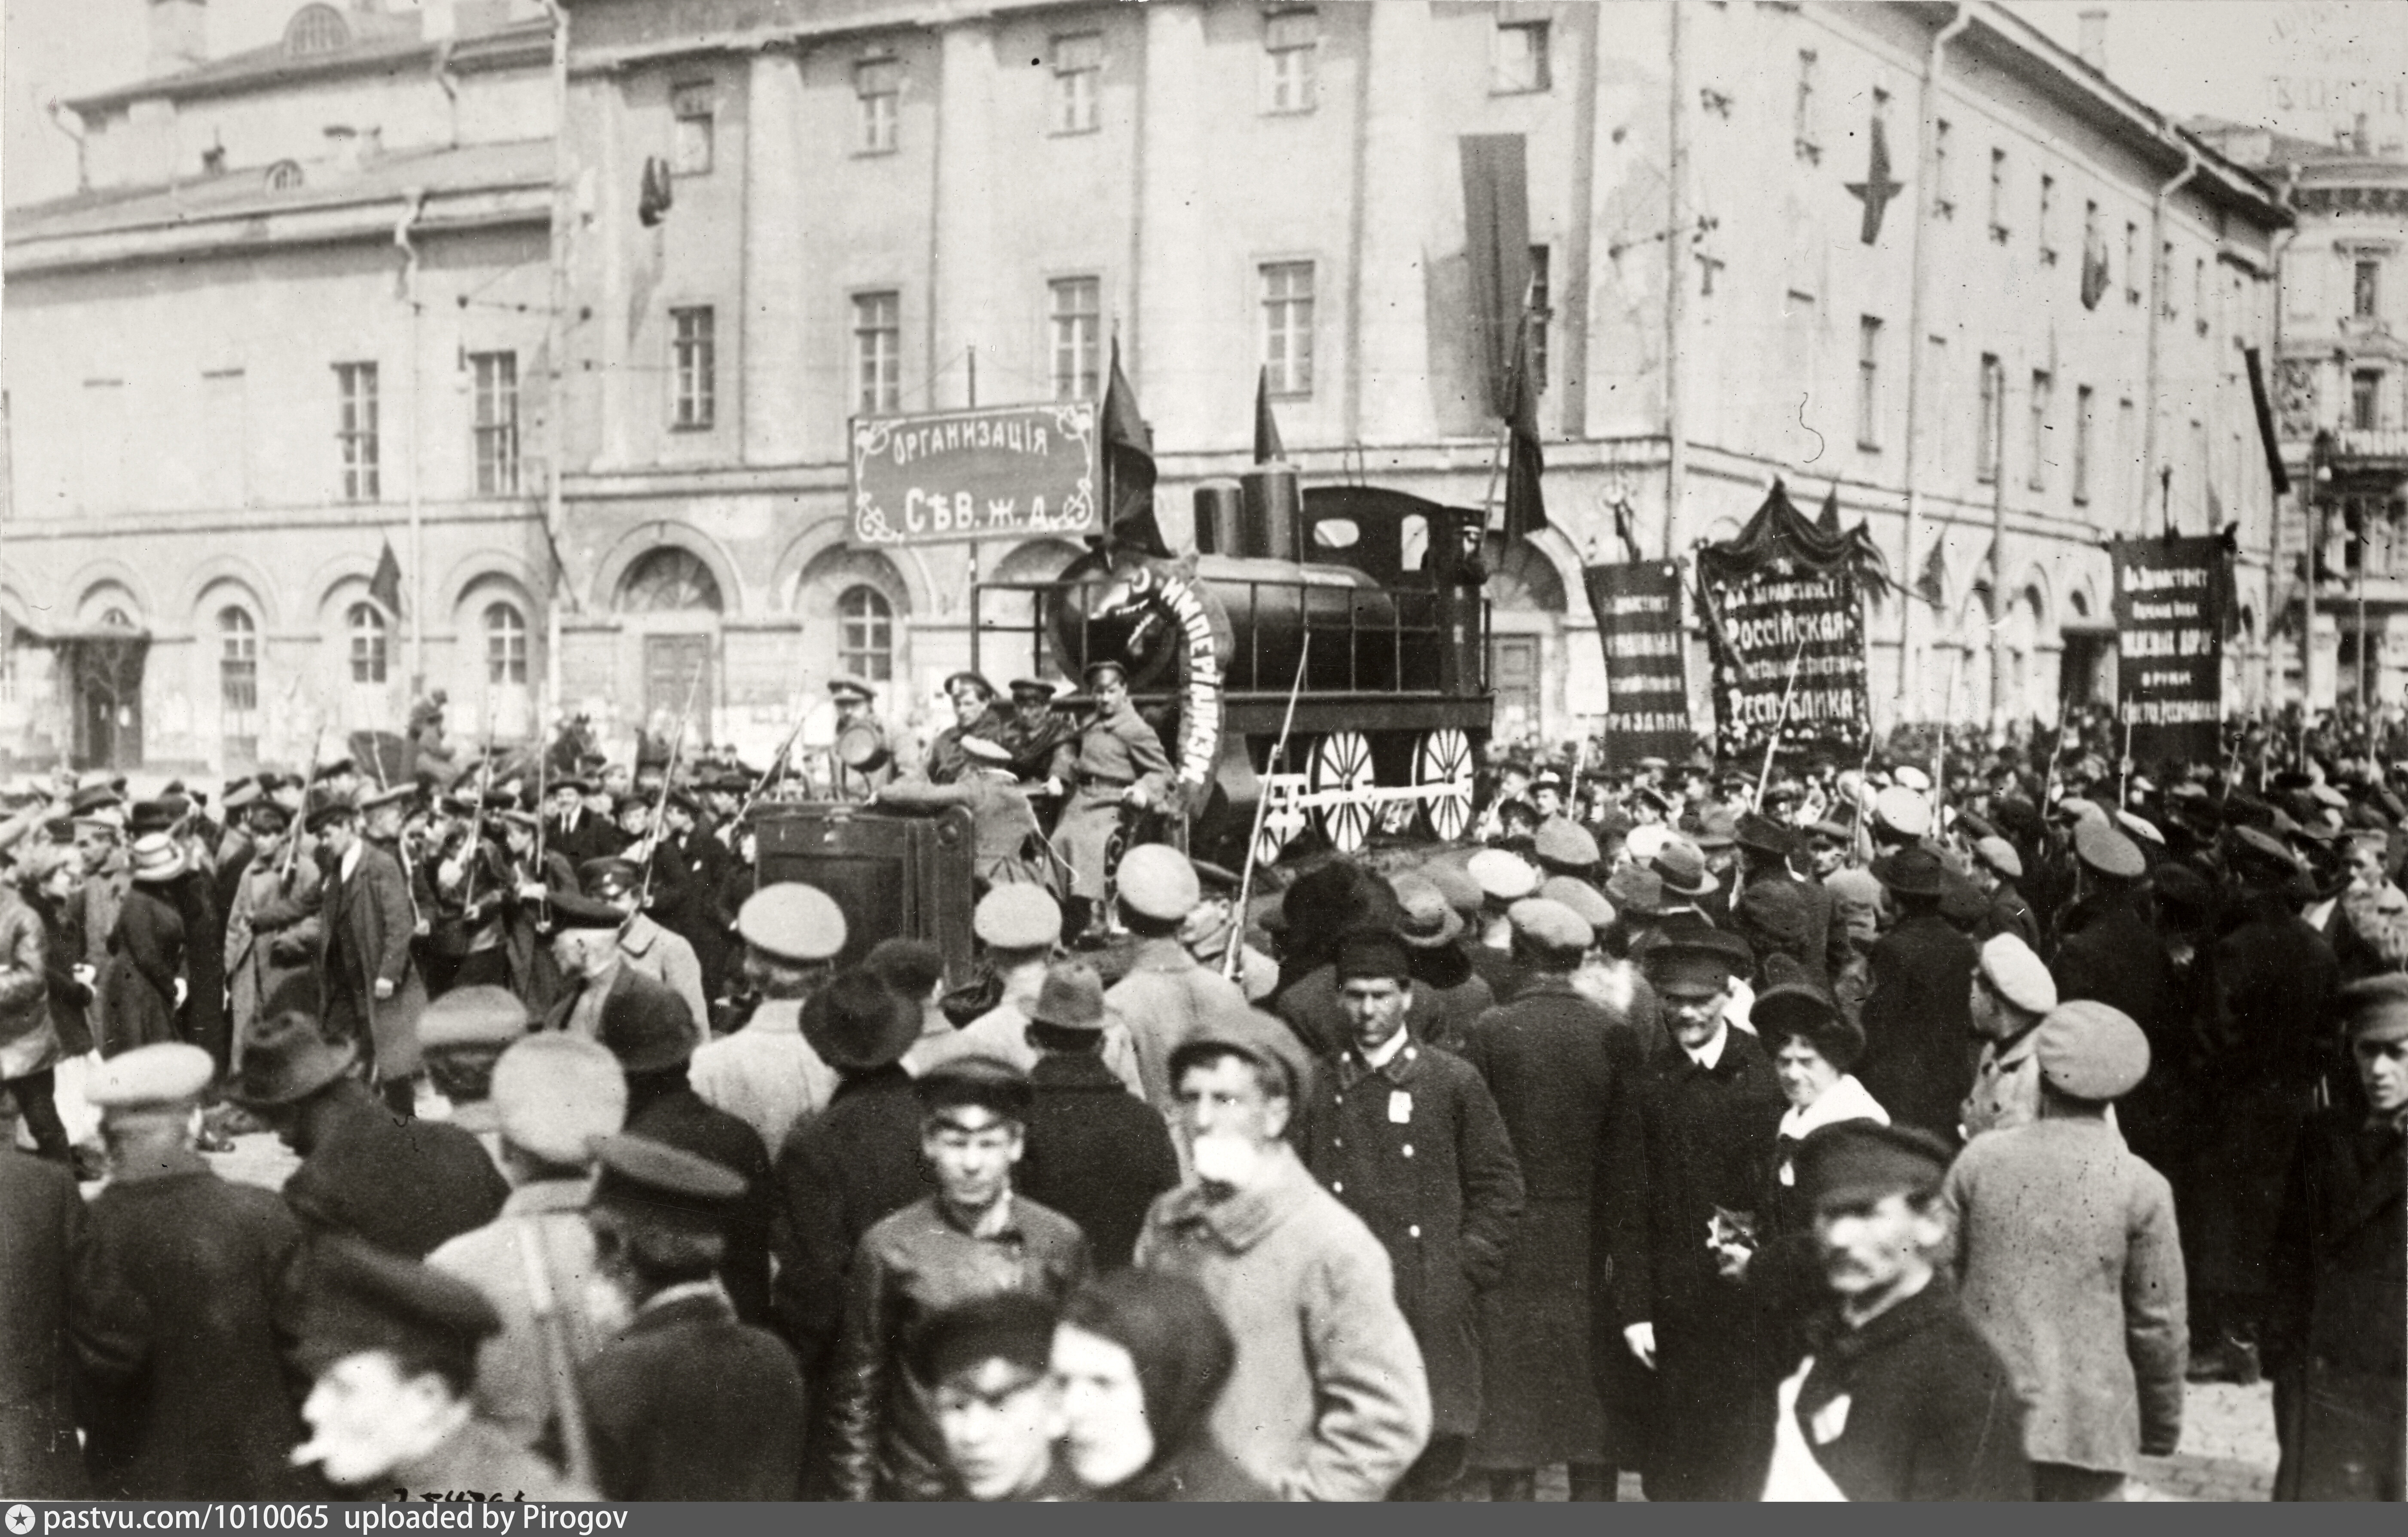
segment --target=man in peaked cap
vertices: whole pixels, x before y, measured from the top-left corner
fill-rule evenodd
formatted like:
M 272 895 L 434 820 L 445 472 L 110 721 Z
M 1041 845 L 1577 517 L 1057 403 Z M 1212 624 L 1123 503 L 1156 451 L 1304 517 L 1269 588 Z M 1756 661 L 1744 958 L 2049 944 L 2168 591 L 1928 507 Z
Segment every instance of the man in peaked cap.
M 631 1028 L 637 1015 L 660 1021 L 692 1037 L 696 1034 L 688 1001 L 666 984 L 630 965 L 617 940 L 626 915 L 622 909 L 598 898 L 563 892 L 550 898 L 552 955 L 565 986 L 545 1017 L 544 1028 L 566 1030 L 586 1039 L 601 1039 L 609 1027 Z
M 953 673 L 944 680 L 943 690 L 953 710 L 953 723 L 937 735 L 927 751 L 922 771 L 925 783 L 935 785 L 949 784 L 962 776 L 970 762 L 961 747 L 967 738 L 996 738 L 1004 728 L 1009 718 L 993 684 L 979 672 L 966 670 Z M 1000 755 L 1008 768 L 1008 751 Z
M 1123 857 L 1117 879 L 1119 916 L 1137 941 L 1125 974 L 1105 992 L 1105 1005 L 1124 1024 L 1134 1056 L 1141 1097 L 1168 1117 L 1174 1110 L 1168 1056 L 1183 1038 L 1210 1016 L 1247 1010 L 1245 993 L 1236 983 L 1202 966 L 1180 941 L 1182 927 L 1201 898 L 1200 883 L 1188 857 L 1166 844 L 1145 844 L 1130 849 Z
M 347 1241 L 332 1246 L 317 1263 L 299 1355 L 316 1378 L 303 1409 L 311 1439 L 294 1453 L 295 1462 L 320 1465 L 330 1482 L 347 1489 L 399 1490 L 406 1499 L 436 1499 L 496 1495 L 552 1501 L 593 1501 L 596 1493 L 567 1479 L 477 1414 L 472 1398 L 479 1345 L 500 1328 L 501 1318 L 472 1285 L 424 1265 Z
M 1016 1175 L 1017 1188 L 1028 1198 L 1071 1219 L 1085 1234 L 1099 1271 L 1126 1268 L 1151 1201 L 1178 1184 L 1182 1171 L 1162 1114 L 1140 1098 L 1100 1059 L 1111 1017 L 1101 979 L 1085 961 L 1067 961 L 1051 968 L 1029 1009 L 1024 1035 L 1038 1055 L 1029 1074 L 1033 1099 L 1025 1119 L 1026 1152 Z
M 1027 1075 L 1008 1062 L 970 1056 L 939 1065 L 918 1080 L 923 1155 L 934 1176 L 935 1192 L 884 1217 L 865 1234 L 847 1278 L 847 1314 L 828 1389 L 834 1439 L 815 1482 L 827 1497 L 844 1501 L 946 1499 L 952 1491 L 929 1384 L 914 1376 L 901 1345 L 926 1319 L 972 1298 L 1008 1289 L 1028 1291 L 1058 1305 L 1093 1270 L 1087 1243 L 1073 1221 L 1014 1190 L 1014 1171 L 1025 1153 L 1025 1124 L 1032 1096 Z
M 193 1148 L 193 1131 L 213 1069 L 207 1053 L 181 1042 L 136 1048 L 108 1059 L 91 1075 L 85 1097 L 99 1111 L 113 1177 L 92 1202 L 70 1298 L 70 1322 L 79 1365 L 77 1395 L 94 1496 L 118 1500 L 313 1498 L 320 1486 L 288 1467 L 286 1455 L 304 1434 L 284 1357 L 299 1323 L 305 1248 L 304 1231 L 287 1204 L 267 1190 L 221 1180 Z
M 745 948 L 738 966 L 759 998 L 743 1028 L 696 1047 L 689 1065 L 689 1083 L 706 1102 L 752 1125 L 767 1149 L 780 1148 L 794 1126 L 822 1113 L 834 1098 L 839 1079 L 801 1034 L 801 1013 L 809 998 L 827 979 L 850 938 L 844 914 L 833 898 L 815 887 L 792 881 L 761 887 L 738 910 L 737 928 Z
M 1070 794 L 1054 833 L 1054 848 L 1071 873 L 1071 931 L 1083 932 L 1092 917 L 1098 919 L 1106 887 L 1105 855 L 1108 842 L 1120 825 L 1124 804 L 1140 812 L 1160 803 L 1171 787 L 1173 767 L 1158 735 L 1131 704 L 1125 673 L 1116 663 L 1097 662 L 1088 668 L 1086 681 L 1096 705 L 1096 714 L 1078 735 Z
M 616 943 L 628 970 L 662 983 L 683 1000 L 699 1043 L 709 1033 L 707 978 L 692 942 L 639 909 L 643 886 L 642 870 L 633 862 L 619 856 L 589 861 L 578 873 L 586 896 L 614 908 L 621 916 Z
M 1200 888 L 1200 900 L 1181 926 L 1180 941 L 1206 970 L 1232 976 L 1251 1004 L 1259 1004 L 1277 989 L 1279 964 L 1268 954 L 1248 941 L 1246 918 L 1235 906 L 1244 878 L 1237 871 L 1203 859 L 1191 859 Z M 1238 955 L 1234 975 L 1227 970 L 1232 949 Z
M 1291 1030 L 1268 1016 L 1248 1011 L 1210 1020 L 1178 1046 L 1169 1064 L 1191 1175 L 1150 1210 L 1137 1250 L 1137 1267 L 1187 1276 L 1210 1296 L 1237 1343 L 1235 1367 L 1207 1422 L 1213 1436 L 1240 1466 L 1288 1500 L 1368 1501 L 1383 1498 L 1417 1459 L 1429 1439 L 1432 1411 L 1426 1369 L 1398 1299 L 1387 1251 L 1364 1222 L 1313 1178 L 1286 1137 L 1291 1119 L 1306 1113 L 1313 1099 L 1314 1065 Z
M 1946 890 L 1946 870 L 1938 856 L 1918 846 L 1896 848 L 1871 867 L 1899 917 L 1896 925 L 1871 945 L 1867 957 L 1870 985 L 1861 1014 L 1868 1044 L 1856 1076 L 1901 1125 L 1919 1127 L 1945 1140 L 1954 1140 L 1961 1104 L 1971 1084 L 1967 1005 L 1978 954 L 1974 941 L 1949 924 L 1939 911 Z
M 2148 918 L 2143 884 L 2146 865 L 2136 844 L 2104 821 L 2086 819 L 2074 827 L 2077 901 L 2062 926 L 2063 935 L 2052 967 L 2059 1002 L 2095 998 L 2134 1020 L 2157 1054 L 2171 1059 L 2182 1055 L 2179 1038 L 2195 1029 L 2185 991 L 2162 936 Z M 2176 1167 L 2176 1151 L 2187 1139 L 2196 1117 L 2192 1107 L 2168 1099 L 2160 1091 L 2175 1086 L 2170 1077 L 2148 1086 L 2118 1112 L 2124 1136 L 2141 1156 L 2162 1168 Z
M 2186 1279 L 2171 1187 L 2165 1177 L 2133 1152 L 2107 1119 L 2107 1106 L 2142 1082 L 2149 1067 L 2149 1042 L 2132 1018 L 2107 1005 L 2082 999 L 2054 1010 L 2034 1033 L 2042 1096 L 2040 1119 L 1979 1139 L 1952 1166 L 1942 1187 L 1962 1298 L 1969 1314 L 2004 1358 L 2026 1407 L 2025 1445 L 2041 1500 L 2113 1500 L 2136 1469 L 2136 1458 L 2171 1456 L 2180 1439 L 2186 1358 Z
M 2024 877 L 2024 866 L 2017 849 L 2003 837 L 1993 834 L 1981 837 L 1974 846 L 1970 874 L 1974 883 L 1984 891 L 1989 907 L 1984 938 L 2001 933 L 2014 935 L 2028 946 L 2036 946 L 2040 937 L 2039 918 L 2015 884 Z
M 499 1314 L 499 1329 L 479 1347 L 474 1398 L 479 1413 L 518 1444 L 534 1446 L 555 1419 L 557 1397 L 548 1365 L 546 1330 L 556 1329 L 572 1365 L 587 1360 L 624 1326 L 625 1313 L 600 1280 L 592 1233 L 582 1217 L 593 1175 L 592 1143 L 623 1129 L 626 1106 L 626 1083 L 616 1058 L 596 1042 L 550 1032 L 522 1039 L 507 1048 L 493 1068 L 490 1104 L 497 1133 L 499 1164 L 512 1189 L 494 1221 L 447 1241 L 427 1255 L 428 1265 L 474 1285 Z M 529 1264 L 540 1263 L 555 1324 L 542 1322 L 529 1278 Z
M 2034 1031 L 2058 1003 L 2056 983 L 2043 963 L 2020 938 L 2002 933 L 1983 943 L 1968 1002 L 1971 1027 L 1983 1042 L 1973 1084 L 1962 1108 L 1960 1130 L 1967 1141 L 1989 1131 L 2028 1123 L 2040 1113 L 2040 1075 Z
M 1012 681 L 1009 687 L 1011 702 L 1011 716 L 996 739 L 1010 754 L 1010 767 L 1016 781 L 1039 787 L 1043 808 L 1053 807 L 1071 774 L 1077 748 L 1077 729 L 1053 708 L 1057 685 L 1039 680 L 1025 678 Z
M 1629 1353 L 1656 1374 L 1655 1445 L 1643 1480 L 1650 1500 L 1741 1500 L 1761 1485 L 1767 1448 L 1753 1411 L 1758 1354 L 1757 1307 L 1734 1280 L 1722 1277 L 1704 1238 L 1717 1211 L 1756 1211 L 1784 1101 L 1765 1048 L 1726 1018 L 1736 983 L 1748 975 L 1754 959 L 1745 941 L 1721 929 L 1675 927 L 1657 933 L 1639 958 L 1679 1048 L 1642 1064 L 1633 1080 L 1625 1124 L 1612 1137 L 1614 1243 L 1612 1286 L 1614 1325 Z
M 730 1212 L 745 1196 L 742 1177 L 705 1157 L 629 1132 L 595 1142 L 599 1170 L 590 1214 L 601 1268 L 624 1295 L 634 1315 L 625 1331 L 583 1366 L 578 1381 L 589 1411 L 596 1469 L 605 1496 L 615 1501 L 781 1501 L 796 1498 L 807 1424 L 804 1384 L 792 1357 L 774 1334 L 741 1322 L 718 1279 Z
M 1851 1119 L 1810 1133 L 1795 1159 L 1800 1192 L 1814 1210 L 1815 1243 L 1837 1309 L 1828 1343 L 1796 1363 L 1779 1386 L 1770 1466 L 1761 1495 L 1765 1501 L 2023 1501 L 2031 1498 L 2032 1477 L 2022 1449 L 2017 1387 L 1998 1354 L 1970 1319 L 1932 1254 L 1948 1237 L 1938 1198 L 1948 1150 L 1923 1132 Z

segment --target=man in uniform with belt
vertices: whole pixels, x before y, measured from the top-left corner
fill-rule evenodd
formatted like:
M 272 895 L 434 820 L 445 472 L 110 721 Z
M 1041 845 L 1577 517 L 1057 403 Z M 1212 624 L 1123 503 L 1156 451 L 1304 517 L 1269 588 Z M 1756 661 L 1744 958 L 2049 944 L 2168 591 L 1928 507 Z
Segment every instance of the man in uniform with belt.
M 1079 738 L 1070 796 L 1054 832 L 1054 847 L 1072 871 L 1072 933 L 1099 918 L 1106 887 L 1106 851 L 1125 804 L 1142 811 L 1159 802 L 1168 787 L 1172 766 L 1157 735 L 1131 705 L 1125 670 L 1116 663 L 1097 662 L 1086 668 L 1085 677 L 1096 711 Z

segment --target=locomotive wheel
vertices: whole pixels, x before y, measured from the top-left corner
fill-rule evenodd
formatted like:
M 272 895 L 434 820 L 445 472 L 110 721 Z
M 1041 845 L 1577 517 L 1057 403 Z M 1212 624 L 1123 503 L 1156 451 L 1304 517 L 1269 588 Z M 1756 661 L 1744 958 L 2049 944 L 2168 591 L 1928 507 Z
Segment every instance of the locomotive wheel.
M 1424 735 L 1414 746 L 1413 783 L 1426 792 L 1424 805 L 1432 835 L 1450 842 L 1462 837 L 1472 816 L 1474 771 L 1472 749 L 1467 734 L 1459 728 L 1447 727 Z
M 1311 788 L 1315 795 L 1338 797 L 1324 805 L 1320 812 L 1323 831 L 1336 851 L 1351 855 L 1362 849 L 1373 821 L 1375 809 L 1370 798 L 1377 783 L 1369 743 L 1360 733 L 1349 730 L 1331 733 L 1316 743 L 1311 761 Z

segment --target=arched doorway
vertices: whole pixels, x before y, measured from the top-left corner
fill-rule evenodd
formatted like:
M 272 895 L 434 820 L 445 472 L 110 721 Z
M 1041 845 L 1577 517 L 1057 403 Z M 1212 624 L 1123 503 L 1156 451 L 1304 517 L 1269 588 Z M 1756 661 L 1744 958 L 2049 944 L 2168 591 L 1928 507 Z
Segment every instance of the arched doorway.
M 698 555 L 679 546 L 662 546 L 644 554 L 629 566 L 621 581 L 615 607 L 639 633 L 642 654 L 642 719 L 639 755 L 665 755 L 682 718 L 691 747 L 711 741 L 711 706 L 716 695 L 716 639 L 724 601 L 718 579 Z
M 1546 553 L 1526 539 L 1506 547 L 1495 562 L 1487 587 L 1490 601 L 1489 679 L 1494 698 L 1493 740 L 1544 744 L 1553 722 L 1547 681 L 1560 669 L 1555 649 L 1559 643 L 1567 599 L 1563 581 Z

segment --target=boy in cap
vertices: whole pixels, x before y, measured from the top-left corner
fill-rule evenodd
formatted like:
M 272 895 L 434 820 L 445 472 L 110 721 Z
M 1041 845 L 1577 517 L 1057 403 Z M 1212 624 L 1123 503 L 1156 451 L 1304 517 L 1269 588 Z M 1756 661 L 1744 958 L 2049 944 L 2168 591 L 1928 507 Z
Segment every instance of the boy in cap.
M 556 1421 L 560 1392 L 555 1347 L 568 1368 L 585 1361 L 616 1334 L 627 1316 L 613 1292 L 600 1285 L 593 1234 L 581 1215 L 591 1190 L 594 1142 L 622 1130 L 627 1089 L 616 1058 L 596 1042 L 552 1032 L 510 1044 L 494 1066 L 489 1102 L 499 1145 L 498 1161 L 512 1190 L 494 1222 L 444 1242 L 427 1256 L 427 1264 L 476 1286 L 498 1314 L 498 1328 L 479 1348 L 474 1398 L 480 1414 L 520 1445 L 534 1445 Z M 540 1267 L 545 1297 L 531 1287 L 531 1267 Z
M 168 1043 L 128 1050 L 102 1063 L 87 1082 L 86 1098 L 100 1113 L 113 1177 L 92 1203 L 70 1299 L 70 1321 L 79 1365 L 78 1398 L 94 1497 L 116 1500 L 253 1500 L 309 1498 L 317 1486 L 287 1466 L 286 1454 L 304 1437 L 297 1395 L 287 1373 L 286 1353 L 298 1330 L 305 1257 L 304 1231 L 290 1209 L 270 1191 L 219 1179 L 192 1145 L 213 1064 L 199 1047 Z
M 1501 1278 L 1524 1204 L 1524 1178 L 1496 1103 L 1477 1071 L 1452 1052 L 1416 1042 L 1404 1026 L 1412 987 L 1406 946 L 1383 928 L 1365 927 L 1340 938 L 1335 962 L 1340 999 L 1352 1032 L 1348 1043 L 1321 1061 L 1305 1145 L 1308 1167 L 1368 1226 L 1388 1253 L 1398 1300 L 1422 1354 L 1432 1401 L 1431 1441 L 1396 1489 L 1395 1499 L 1440 1500 L 1464 1472 L 1468 1444 L 1482 1415 L 1482 1366 L 1477 1330 L 1479 1297 Z
M 1077 1480 L 1058 1465 L 1054 1444 L 1063 1431 L 1059 1390 L 1049 1367 L 1058 1308 L 1029 1293 L 1013 1291 L 971 1299 L 927 1320 L 909 1343 L 909 1362 L 915 1377 L 931 1385 L 934 1414 L 956 1497 L 982 1502 L 1074 1501 L 1083 1497 Z
M 1970 1320 L 1931 1256 L 1948 1236 L 1938 1198 L 1948 1150 L 1928 1133 L 1853 1119 L 1816 1130 L 1802 1142 L 1796 1159 L 1799 1188 L 1814 1212 L 1814 1243 L 1837 1308 L 1821 1346 L 1796 1363 L 1779 1386 L 1770 1466 L 1761 1495 L 1766 1501 L 2025 1501 L 2032 1495 L 2014 1385 L 1997 1353 Z
M 758 1133 L 766 1149 L 781 1148 L 793 1127 L 824 1112 L 835 1095 L 839 1079 L 801 1034 L 800 1014 L 810 994 L 825 983 L 849 937 L 843 911 L 824 891 L 801 883 L 781 882 L 764 887 L 748 898 L 738 914 L 738 932 L 745 946 L 738 966 L 759 999 L 743 1028 L 696 1047 L 689 1065 L 689 1084 L 708 1104 L 742 1119 Z
M 624 1334 L 587 1362 L 579 1373 L 602 1492 L 613 1501 L 786 1501 L 796 1497 L 806 1424 L 804 1383 L 778 1337 L 741 1322 L 719 1279 L 731 1208 L 746 1194 L 743 1178 L 708 1158 L 631 1133 L 600 1139 L 593 1146 L 600 1168 L 589 1214 L 601 1268 L 624 1297 L 634 1314 Z
M 1116 878 L 1118 915 L 1137 942 L 1125 974 L 1105 992 L 1104 1004 L 1125 1024 L 1135 1060 L 1139 1088 L 1148 1102 L 1168 1117 L 1173 1103 L 1168 1060 L 1181 1039 L 1210 1016 L 1248 1008 L 1243 990 L 1229 979 L 1202 966 L 1180 941 L 1181 928 L 1201 900 L 1200 883 L 1189 857 L 1166 844 L 1141 844 L 1125 853 Z
M 1985 1132 L 2028 1123 L 2039 1116 L 2040 1077 L 2033 1031 L 2058 1004 L 2056 984 L 2046 967 L 2020 938 L 2001 933 L 1983 944 L 1969 997 L 1969 1014 L 1974 1034 L 1983 1041 L 1973 1084 L 1961 1110 L 1960 1133 L 1967 1142 Z
M 2168 1457 L 2180 1440 L 2186 1360 L 2186 1279 L 2171 1187 L 2164 1177 L 2131 1151 L 2107 1118 L 2108 1106 L 2142 1081 L 2150 1064 L 2148 1041 L 2130 1017 L 2101 1002 L 2080 1000 L 2059 1005 L 2033 1034 L 2042 1084 L 2040 1118 L 1970 1143 L 1943 1179 L 1942 1207 L 1952 1235 L 1956 1271 L 1966 1312 L 2001 1355 L 2026 1408 L 2025 1444 L 2039 1500 L 2097 1501 L 2117 1499 L 2139 1457 Z
M 2277 1438 L 2282 1451 L 2272 1496 L 2279 1501 L 2401 1501 L 2403 1497 L 2403 1447 L 2408 1442 L 2408 1224 L 2403 1224 L 2403 1125 L 2408 1125 L 2408 979 L 2394 975 L 2360 981 L 2344 989 L 2337 1002 L 2358 1089 L 2317 1113 L 2302 1133 L 2289 1175 L 2270 1259 L 2272 1301 L 2263 1336 L 2267 1368 L 2273 1378 Z
M 1029 1072 L 1033 1099 L 1025 1119 L 1025 1155 L 1017 1173 L 1018 1186 L 1029 1199 L 1069 1218 L 1084 1232 L 1099 1271 L 1127 1267 L 1149 1205 L 1180 1180 L 1180 1167 L 1164 1118 L 1102 1059 L 1114 1026 L 1096 969 L 1081 960 L 1054 965 L 1028 1010 L 1023 1036 L 1036 1056 Z
M 1024 1151 L 1024 1128 L 1032 1092 L 1025 1073 L 995 1058 L 968 1057 L 939 1065 L 914 1085 L 923 1110 L 922 1152 L 935 1177 L 936 1192 L 882 1219 L 865 1234 L 846 1279 L 846 1315 L 829 1386 L 830 1457 L 818 1480 L 829 1497 L 844 1501 L 945 1499 L 950 1491 L 942 1443 L 934 1424 L 933 1385 L 916 1375 L 897 1347 L 924 1320 L 970 1299 L 1006 1290 L 1028 1290 L 1058 1304 L 1092 1270 L 1086 1241 L 1070 1219 L 1014 1193 L 1011 1174 Z
M 337 1487 L 424 1500 L 472 1497 L 586 1502 L 597 1498 L 477 1415 L 472 1398 L 479 1344 L 501 1324 L 489 1303 L 468 1284 L 424 1265 L 345 1241 L 329 1247 L 314 1268 L 312 1299 L 297 1357 L 316 1379 L 302 1410 L 311 1437 L 292 1454 L 295 1465 L 318 1464 Z
M 1615 1213 L 1611 1299 L 1627 1351 L 1656 1374 L 1656 1445 L 1643 1477 L 1649 1500 L 1743 1500 L 1761 1481 L 1766 1449 L 1753 1411 L 1759 1353 L 1755 1307 L 1737 1283 L 1720 1275 L 1705 1238 L 1719 1214 L 1755 1212 L 1785 1101 L 1762 1045 L 1726 1018 L 1735 988 L 1754 966 L 1746 941 L 1719 929 L 1677 927 L 1660 933 L 1639 958 L 1679 1048 L 1641 1066 L 1611 1151 Z

